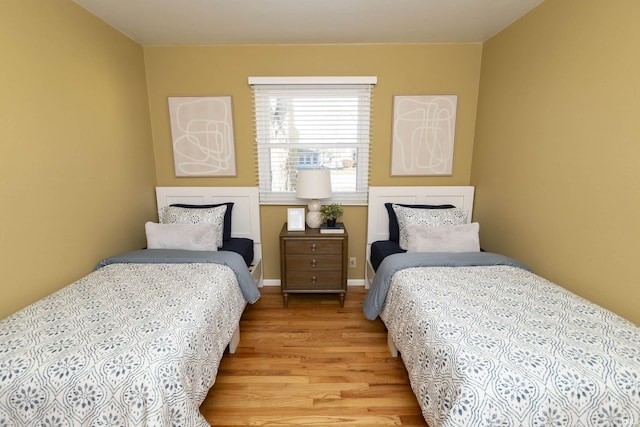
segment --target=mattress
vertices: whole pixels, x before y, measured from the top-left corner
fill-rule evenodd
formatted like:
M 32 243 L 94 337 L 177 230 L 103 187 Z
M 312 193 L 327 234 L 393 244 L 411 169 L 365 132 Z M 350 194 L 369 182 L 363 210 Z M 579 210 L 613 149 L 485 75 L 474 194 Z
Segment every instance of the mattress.
M 255 301 L 260 295 L 239 255 L 226 252 L 194 253 L 187 251 L 146 250 L 133 253 L 137 260 L 122 256 L 105 260 L 96 271 L 12 315 L 0 321 L 0 426 L 68 425 L 126 425 L 130 426 L 171 425 L 208 426 L 198 409 L 215 380 L 220 360 L 236 328 L 246 303 Z M 180 251 L 191 261 L 195 255 L 204 259 L 200 262 L 182 262 Z M 243 289 L 234 270 L 243 272 Z M 161 259 L 153 254 L 169 254 Z M 150 263 L 141 263 L 146 257 Z
M 510 265 L 494 265 L 409 267 L 405 266 L 393 272 L 380 316 L 400 353 L 424 416 L 430 427 L 486 425 L 531 425 L 566 426 L 571 425 L 640 426 L 640 328 L 620 317 L 522 268 Z M 375 292 L 379 284 L 385 281 L 382 275 L 383 263 L 370 289 Z

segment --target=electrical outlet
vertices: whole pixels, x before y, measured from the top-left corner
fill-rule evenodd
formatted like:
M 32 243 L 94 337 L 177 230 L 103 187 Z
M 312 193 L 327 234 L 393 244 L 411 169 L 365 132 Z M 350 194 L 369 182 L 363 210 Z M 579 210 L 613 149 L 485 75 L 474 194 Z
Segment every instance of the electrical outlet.
M 350 268 L 355 268 L 356 266 L 356 257 L 350 257 L 349 262 Z

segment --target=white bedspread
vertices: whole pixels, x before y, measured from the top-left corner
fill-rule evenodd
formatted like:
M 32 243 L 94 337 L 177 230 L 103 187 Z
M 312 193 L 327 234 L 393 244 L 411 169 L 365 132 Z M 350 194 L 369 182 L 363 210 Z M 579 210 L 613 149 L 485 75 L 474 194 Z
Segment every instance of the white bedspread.
M 198 409 L 215 380 L 220 360 L 246 304 L 233 272 L 229 267 L 217 264 L 114 264 L 102 268 L 0 322 L 0 426 L 58 425 L 63 426 L 143 426 L 209 426 Z
M 450 426 L 615 426 L 635 427 L 640 425 L 640 328 L 609 312 L 525 270 L 508 266 L 438 267 L 404 269 L 395 274 L 381 316 L 401 354 L 425 418 L 431 427 Z

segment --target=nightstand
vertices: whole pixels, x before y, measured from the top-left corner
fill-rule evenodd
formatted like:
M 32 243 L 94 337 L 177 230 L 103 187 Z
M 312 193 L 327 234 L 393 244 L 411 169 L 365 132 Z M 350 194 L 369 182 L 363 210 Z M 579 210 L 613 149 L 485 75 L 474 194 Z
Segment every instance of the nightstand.
M 317 229 L 307 229 L 303 231 L 288 231 L 286 222 L 280 233 L 281 292 L 282 291 L 284 307 L 288 307 L 288 295 L 296 293 L 338 293 L 340 300 L 340 307 L 344 307 L 344 301 L 347 291 L 348 259 L 348 234 L 346 228 L 342 234 L 323 234 Z

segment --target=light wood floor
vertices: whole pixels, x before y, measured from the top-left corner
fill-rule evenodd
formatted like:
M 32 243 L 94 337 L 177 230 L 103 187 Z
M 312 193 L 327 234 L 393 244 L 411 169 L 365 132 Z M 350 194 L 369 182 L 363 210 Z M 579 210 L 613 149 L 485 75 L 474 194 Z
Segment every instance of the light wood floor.
M 392 358 L 387 348 L 385 327 L 379 319 L 372 322 L 363 317 L 361 305 L 366 291 L 361 287 L 349 287 L 344 308 L 340 308 L 337 295 L 290 295 L 288 308 L 283 308 L 279 287 L 265 287 L 261 289 L 262 297 L 256 304 L 247 306 L 241 321 L 241 340 L 236 354 L 224 354 L 215 384 L 201 407 L 201 411 L 211 425 L 304 426 L 426 425 L 416 400 L 410 388 L 406 371 L 400 358 Z

